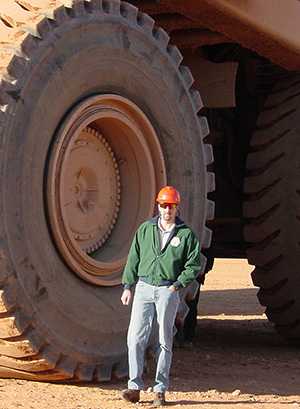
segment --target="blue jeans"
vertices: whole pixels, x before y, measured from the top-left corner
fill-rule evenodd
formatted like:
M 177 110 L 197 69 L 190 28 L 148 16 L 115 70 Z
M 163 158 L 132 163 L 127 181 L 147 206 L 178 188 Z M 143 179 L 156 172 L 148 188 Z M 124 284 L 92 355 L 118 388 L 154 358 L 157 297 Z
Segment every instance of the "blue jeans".
M 136 285 L 127 340 L 128 344 L 129 374 L 128 388 L 141 390 L 144 386 L 142 378 L 144 363 L 144 355 L 148 342 L 152 327 L 153 319 L 156 313 L 157 320 L 159 328 L 159 348 L 157 352 L 157 363 L 154 392 L 163 392 L 168 389 L 169 381 L 169 375 L 172 359 L 173 333 L 174 323 L 179 302 L 179 294 L 170 290 L 167 286 L 156 287 L 144 282 L 140 281 Z

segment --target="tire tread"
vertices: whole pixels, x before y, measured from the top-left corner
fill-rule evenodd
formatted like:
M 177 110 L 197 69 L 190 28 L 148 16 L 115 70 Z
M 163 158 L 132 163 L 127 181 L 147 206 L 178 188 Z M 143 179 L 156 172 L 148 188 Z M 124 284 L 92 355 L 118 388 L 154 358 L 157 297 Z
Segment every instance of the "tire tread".
M 249 262 L 255 266 L 252 276 L 253 283 L 260 287 L 258 298 L 261 304 L 266 306 L 266 313 L 279 332 L 289 338 L 300 338 L 300 300 L 297 296 L 299 291 L 299 251 L 296 241 L 300 234 L 300 224 L 297 220 L 297 208 L 300 204 L 296 193 L 299 188 L 299 167 L 296 163 L 296 158 L 300 153 L 296 141 L 300 138 L 296 131 L 300 124 L 297 118 L 300 102 L 300 93 L 295 87 L 299 88 L 299 75 L 295 74 L 295 78 L 288 78 L 273 90 L 266 102 L 266 109 L 262 112 L 255 132 L 250 143 L 250 150 L 247 161 L 247 172 L 244 185 L 245 199 L 243 208 L 245 219 L 244 237 L 248 244 L 247 254 Z

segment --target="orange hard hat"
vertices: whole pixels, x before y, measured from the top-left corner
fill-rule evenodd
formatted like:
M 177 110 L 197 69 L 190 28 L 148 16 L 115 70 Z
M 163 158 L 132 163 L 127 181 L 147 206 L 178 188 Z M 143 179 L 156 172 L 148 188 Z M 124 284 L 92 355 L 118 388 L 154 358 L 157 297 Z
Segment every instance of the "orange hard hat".
M 159 192 L 157 196 L 156 200 L 159 204 L 168 203 L 173 204 L 177 204 L 177 206 L 180 202 L 180 195 L 179 193 L 174 187 L 170 186 L 164 186 Z

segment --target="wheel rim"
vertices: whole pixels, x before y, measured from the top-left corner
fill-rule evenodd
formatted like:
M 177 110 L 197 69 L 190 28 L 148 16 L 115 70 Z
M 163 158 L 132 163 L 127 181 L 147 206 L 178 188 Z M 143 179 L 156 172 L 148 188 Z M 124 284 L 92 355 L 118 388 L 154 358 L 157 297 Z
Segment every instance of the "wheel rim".
M 50 160 L 47 175 L 47 207 L 51 231 L 57 248 L 64 260 L 75 273 L 85 280 L 97 285 L 118 285 L 121 281 L 121 274 L 133 234 L 140 222 L 153 215 L 155 195 L 160 186 L 166 184 L 166 174 L 164 161 L 158 138 L 154 129 L 145 114 L 131 101 L 117 95 L 105 94 L 88 98 L 76 106 L 62 123 L 55 136 L 55 140 L 50 151 Z

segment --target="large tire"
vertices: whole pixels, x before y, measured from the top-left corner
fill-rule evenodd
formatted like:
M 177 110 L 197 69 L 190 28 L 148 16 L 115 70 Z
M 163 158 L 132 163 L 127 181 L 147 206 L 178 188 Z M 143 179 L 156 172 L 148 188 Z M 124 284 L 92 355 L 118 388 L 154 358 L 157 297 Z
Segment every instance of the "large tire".
M 247 253 L 250 264 L 256 265 L 252 275 L 254 284 L 259 287 L 258 298 L 261 304 L 266 307 L 266 315 L 275 325 L 277 330 L 287 338 L 300 338 L 300 253 L 299 249 L 300 225 L 299 209 L 300 205 L 300 168 L 299 164 L 300 152 L 300 79 L 299 75 L 291 75 L 276 86 L 267 99 L 264 109 L 259 118 L 257 128 L 252 138 L 247 163 L 247 172 L 245 182 L 245 189 L 246 199 L 244 205 L 244 214 L 246 219 L 245 238 L 249 245 Z
M 205 226 L 205 220 L 212 217 L 213 204 L 205 198 L 213 188 L 213 177 L 205 168 L 212 160 L 212 148 L 202 142 L 207 132 L 206 120 L 197 115 L 202 105 L 199 94 L 192 89 L 193 79 L 188 69 L 181 65 L 182 58 L 177 48 L 169 44 L 169 36 L 162 30 L 154 27 L 153 20 L 129 4 L 114 0 L 77 1 L 71 6 L 47 10 L 47 19 L 42 8 L 45 0 L 33 0 L 34 7 L 30 7 L 30 2 L 14 2 L 9 0 L 0 5 L 1 17 L 6 15 L 1 8 L 9 5 L 18 13 L 9 17 L 1 27 L 2 43 L 1 55 L 6 67 L 2 70 L 0 120 L 1 125 L 0 170 L 0 270 L 1 292 L 0 315 L 0 376 L 40 380 L 109 380 L 113 375 L 119 377 L 126 373 L 126 335 L 129 313 L 126 307 L 121 306 L 120 266 L 114 269 L 112 281 L 105 282 L 109 269 L 93 281 L 93 274 L 82 275 L 73 269 L 67 244 L 62 248 L 60 227 L 53 198 L 57 193 L 57 180 L 60 176 L 59 158 L 68 148 L 61 139 L 67 122 L 69 129 L 74 112 L 83 116 L 84 109 L 111 97 L 112 103 L 133 111 L 157 136 L 164 169 L 158 169 L 155 154 L 153 159 L 154 177 L 151 183 L 136 170 L 142 168 L 137 147 L 129 164 L 121 158 L 120 145 L 113 137 L 110 141 L 122 166 L 134 166 L 123 181 L 124 199 L 121 191 L 121 206 L 115 228 L 107 245 L 102 246 L 96 257 L 105 254 L 104 266 L 110 263 L 108 255 L 118 253 L 117 239 L 113 238 L 115 229 L 122 240 L 122 253 L 127 252 L 134 231 L 146 215 L 153 212 L 154 191 L 166 182 L 176 185 L 183 197 L 182 215 L 199 235 L 202 245 L 209 246 L 211 233 Z M 143 144 L 150 145 L 144 152 L 155 150 L 151 141 L 143 140 Z M 116 137 L 123 138 L 121 126 Z M 147 186 L 151 187 L 151 197 L 147 192 Z M 108 252 L 116 244 L 114 253 Z M 37 24 L 29 28 L 33 20 Z M 126 115 L 122 111 L 122 121 Z

